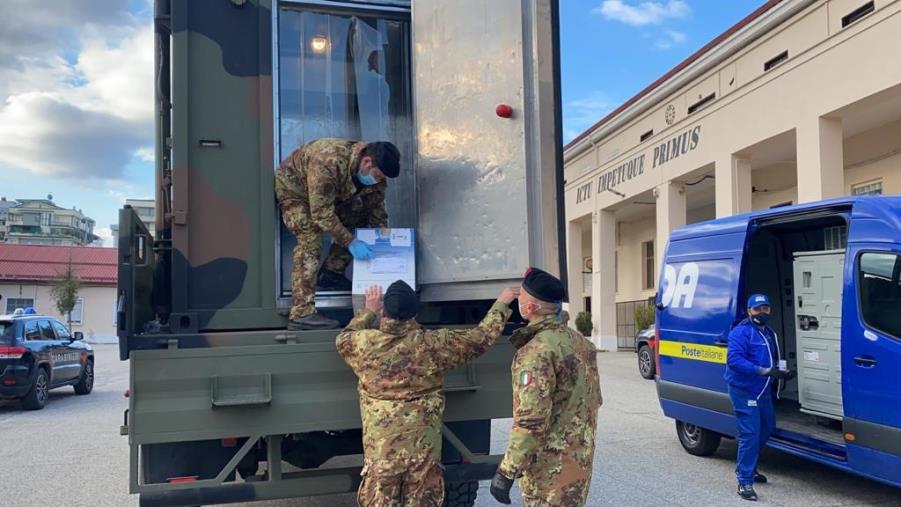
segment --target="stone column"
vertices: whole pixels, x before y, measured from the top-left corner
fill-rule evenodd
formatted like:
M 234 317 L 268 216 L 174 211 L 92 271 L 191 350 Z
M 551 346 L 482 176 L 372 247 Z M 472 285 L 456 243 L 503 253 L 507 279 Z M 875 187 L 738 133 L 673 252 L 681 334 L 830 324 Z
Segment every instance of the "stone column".
M 803 123 L 797 127 L 797 163 L 798 199 L 799 203 L 810 202 L 842 196 L 844 191 L 843 130 L 841 118 L 817 117 Z
M 592 219 L 592 253 L 593 267 L 591 312 L 594 327 L 592 336 L 599 350 L 617 351 L 616 317 L 615 259 L 616 243 L 616 221 L 615 214 L 610 211 L 599 210 L 594 213 Z
M 751 201 L 752 189 L 750 160 L 749 158 L 732 155 L 727 155 L 715 161 L 716 213 L 717 218 L 725 217 L 752 211 Z

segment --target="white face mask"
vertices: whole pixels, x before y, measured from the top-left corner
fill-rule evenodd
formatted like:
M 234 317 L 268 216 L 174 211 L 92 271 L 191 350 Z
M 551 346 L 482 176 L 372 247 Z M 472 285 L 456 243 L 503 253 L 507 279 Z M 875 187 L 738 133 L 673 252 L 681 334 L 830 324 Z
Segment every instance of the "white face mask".
M 527 317 L 529 305 L 527 302 L 524 306 L 521 300 L 519 300 L 518 305 L 519 312 L 520 314 L 523 318 L 528 320 Z

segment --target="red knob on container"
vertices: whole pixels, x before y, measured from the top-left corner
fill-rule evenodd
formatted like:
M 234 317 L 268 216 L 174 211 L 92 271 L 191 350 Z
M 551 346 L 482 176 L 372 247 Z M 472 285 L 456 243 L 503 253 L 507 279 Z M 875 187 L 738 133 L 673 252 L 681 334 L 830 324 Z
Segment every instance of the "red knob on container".
M 496 113 L 498 117 L 505 118 L 511 118 L 513 114 L 513 108 L 509 105 L 505 104 L 501 104 L 496 107 Z

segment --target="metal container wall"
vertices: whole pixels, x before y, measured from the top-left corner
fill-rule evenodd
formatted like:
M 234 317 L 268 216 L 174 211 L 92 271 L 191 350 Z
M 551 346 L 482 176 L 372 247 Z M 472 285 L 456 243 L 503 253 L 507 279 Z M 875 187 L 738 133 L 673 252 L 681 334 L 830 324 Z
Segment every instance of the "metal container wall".
M 554 157 L 556 138 L 554 117 L 553 26 L 549 0 L 520 1 L 516 0 L 416 0 L 413 5 L 414 118 L 417 138 L 418 236 L 418 279 L 427 300 L 481 299 L 492 298 L 500 285 L 520 278 L 525 268 L 532 264 L 558 272 L 556 197 L 557 179 Z M 499 104 L 512 105 L 513 117 L 504 118 L 494 112 Z

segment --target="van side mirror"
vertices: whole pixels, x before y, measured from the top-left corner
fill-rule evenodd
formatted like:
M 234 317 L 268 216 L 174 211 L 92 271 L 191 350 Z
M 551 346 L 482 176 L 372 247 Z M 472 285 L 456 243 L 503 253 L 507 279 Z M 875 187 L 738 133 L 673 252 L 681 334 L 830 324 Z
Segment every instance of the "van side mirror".
M 83 340 L 84 336 L 83 337 L 83 332 L 79 331 L 75 331 L 73 336 L 75 341 L 79 341 Z
M 661 303 L 656 303 L 656 305 L 655 305 L 657 310 L 664 310 L 665 308 L 665 306 Z

